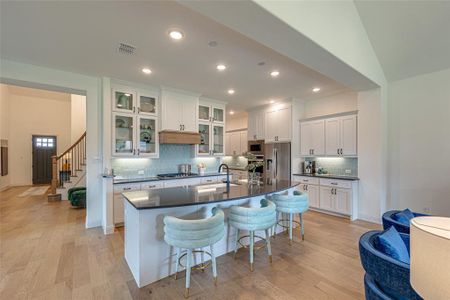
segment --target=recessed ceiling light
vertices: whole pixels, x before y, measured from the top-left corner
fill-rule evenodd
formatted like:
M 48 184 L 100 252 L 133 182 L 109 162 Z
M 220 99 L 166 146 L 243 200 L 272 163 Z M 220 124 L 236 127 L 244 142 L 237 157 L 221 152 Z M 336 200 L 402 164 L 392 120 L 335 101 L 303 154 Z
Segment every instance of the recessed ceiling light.
M 231 95 L 235 93 L 235 90 L 231 89 L 229 89 L 228 91 L 228 95 L 229 94 Z
M 229 113 L 230 115 L 234 115 L 235 112 L 234 111 L 230 111 Z
M 147 68 L 143 68 L 142 71 L 143 73 L 147 74 L 151 74 L 152 73 L 151 69 Z
M 175 30 L 171 30 L 169 33 L 169 35 L 172 39 L 177 40 L 183 39 L 184 35 L 181 31 Z
M 271 104 L 275 103 L 275 99 L 274 101 L 273 99 L 268 102 Z
M 313 91 L 315 93 L 319 92 L 321 89 L 319 87 L 313 88 L 312 92 Z
M 211 47 L 215 47 L 218 46 L 218 42 L 216 41 L 211 41 L 207 44 Z
M 226 69 L 226 66 L 223 64 L 218 64 L 216 67 L 217 70 L 222 71 Z
M 279 76 L 280 72 L 276 70 L 273 71 L 269 74 L 273 77 L 275 77 Z

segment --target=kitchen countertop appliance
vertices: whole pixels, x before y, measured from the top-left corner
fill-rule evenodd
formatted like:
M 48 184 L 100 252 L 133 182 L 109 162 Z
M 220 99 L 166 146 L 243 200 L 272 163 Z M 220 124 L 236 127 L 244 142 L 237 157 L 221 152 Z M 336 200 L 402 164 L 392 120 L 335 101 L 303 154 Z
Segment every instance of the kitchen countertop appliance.
M 182 174 L 187 174 L 191 173 L 191 165 L 189 164 L 179 164 L 178 167 L 178 172 Z
M 315 161 L 307 161 L 303 162 L 303 173 L 308 174 L 313 174 L 315 173 L 316 165 Z
M 264 146 L 265 148 L 264 141 L 265 140 L 255 140 L 251 141 L 248 141 L 248 152 L 258 156 L 259 155 L 264 155 L 264 150 L 265 152 Z
M 278 180 L 291 180 L 291 143 L 275 143 L 273 144 L 265 144 L 265 183 L 270 184 Z

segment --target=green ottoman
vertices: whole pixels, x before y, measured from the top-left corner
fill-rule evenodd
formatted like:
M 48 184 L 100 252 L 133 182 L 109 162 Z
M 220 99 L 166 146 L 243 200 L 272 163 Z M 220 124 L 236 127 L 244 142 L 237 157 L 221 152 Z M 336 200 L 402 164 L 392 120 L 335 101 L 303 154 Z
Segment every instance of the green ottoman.
M 77 207 L 85 208 L 86 206 L 86 188 L 84 187 L 76 187 L 68 190 L 68 200 L 71 202 L 72 206 Z

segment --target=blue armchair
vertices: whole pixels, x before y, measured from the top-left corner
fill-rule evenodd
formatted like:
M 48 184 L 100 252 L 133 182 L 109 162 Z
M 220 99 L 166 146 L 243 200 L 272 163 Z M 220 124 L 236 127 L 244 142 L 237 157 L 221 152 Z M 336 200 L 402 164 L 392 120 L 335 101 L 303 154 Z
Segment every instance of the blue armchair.
M 392 226 L 394 226 L 396 230 L 400 233 L 404 233 L 408 234 L 410 233 L 410 229 L 409 224 L 407 225 L 396 220 L 394 215 L 402 211 L 398 210 L 392 210 L 384 213 L 382 217 L 383 229 L 386 230 L 390 228 Z M 413 212 L 414 217 L 422 216 L 426 216 L 426 214 L 417 213 Z
M 359 243 L 360 258 L 363 267 L 366 272 L 365 279 L 365 291 L 367 300 L 394 299 L 409 300 L 415 300 L 422 299 L 412 288 L 410 284 L 410 265 L 394 259 L 378 250 L 378 237 L 383 231 L 370 231 L 361 236 Z M 400 235 L 409 252 L 409 235 L 400 233 Z

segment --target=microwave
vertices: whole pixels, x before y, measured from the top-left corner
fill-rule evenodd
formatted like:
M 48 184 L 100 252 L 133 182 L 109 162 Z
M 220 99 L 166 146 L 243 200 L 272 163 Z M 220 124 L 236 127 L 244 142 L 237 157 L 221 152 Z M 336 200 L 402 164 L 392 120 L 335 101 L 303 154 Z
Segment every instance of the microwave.
M 264 140 L 255 140 L 253 141 L 248 141 L 248 152 L 249 152 L 255 155 L 264 155 Z

